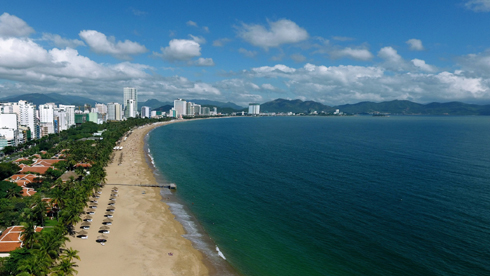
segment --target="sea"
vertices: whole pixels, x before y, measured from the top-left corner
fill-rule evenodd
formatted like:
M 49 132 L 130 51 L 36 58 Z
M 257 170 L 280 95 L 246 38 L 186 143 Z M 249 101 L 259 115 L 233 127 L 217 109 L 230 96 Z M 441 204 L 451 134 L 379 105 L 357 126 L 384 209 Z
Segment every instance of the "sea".
M 187 121 L 154 129 L 148 136 L 148 149 L 161 181 L 178 185 L 176 191 L 162 190 L 162 195 L 187 232 L 185 236 L 206 256 L 206 260 L 216 269 L 215 275 L 273 275 L 277 276 L 320 275 L 490 275 L 490 116 L 399 116 L 381 117 L 361 116 L 327 117 L 293 116 L 289 117 L 242 117 Z

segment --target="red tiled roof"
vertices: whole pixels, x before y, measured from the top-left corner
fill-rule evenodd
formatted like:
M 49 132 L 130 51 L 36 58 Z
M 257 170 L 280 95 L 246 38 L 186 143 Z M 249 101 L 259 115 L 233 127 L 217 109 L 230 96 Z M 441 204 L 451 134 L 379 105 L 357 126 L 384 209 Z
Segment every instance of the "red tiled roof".
M 27 181 L 33 182 L 39 176 L 32 174 L 16 174 L 9 177 L 9 178 L 14 181 L 21 180 L 29 180 Z
M 30 172 L 43 174 L 50 168 L 49 166 L 47 167 L 41 166 L 43 167 L 32 167 L 26 166 L 22 168 L 21 173 L 26 173 Z
M 77 167 L 92 167 L 92 165 L 88 163 L 78 163 L 74 166 Z
M 35 194 L 37 192 L 34 189 L 30 188 L 23 187 L 22 194 L 22 196 L 31 196 Z
M 30 160 L 27 158 L 19 158 L 14 161 L 14 162 L 18 163 L 19 162 L 27 160 Z

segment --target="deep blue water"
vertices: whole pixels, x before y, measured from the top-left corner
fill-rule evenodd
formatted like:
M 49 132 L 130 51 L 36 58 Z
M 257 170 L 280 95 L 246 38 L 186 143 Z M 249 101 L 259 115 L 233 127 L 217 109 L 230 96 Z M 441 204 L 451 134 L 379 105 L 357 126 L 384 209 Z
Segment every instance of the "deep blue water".
M 238 118 L 192 121 L 165 126 L 150 132 L 149 145 L 157 167 L 162 171 L 166 179 L 179 185 L 176 193 L 195 216 L 232 265 L 243 275 L 490 275 L 490 117 L 357 117 L 276 117 Z

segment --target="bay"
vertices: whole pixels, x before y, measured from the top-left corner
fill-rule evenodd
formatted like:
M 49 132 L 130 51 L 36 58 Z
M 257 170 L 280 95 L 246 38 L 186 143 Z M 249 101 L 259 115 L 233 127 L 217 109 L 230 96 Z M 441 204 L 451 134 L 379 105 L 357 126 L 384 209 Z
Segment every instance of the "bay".
M 284 117 L 232 118 L 193 121 L 165 126 L 151 131 L 149 145 L 157 167 L 168 181 L 176 183 L 179 189 L 175 194 L 196 218 L 233 267 L 242 275 L 490 275 L 490 184 L 490 150 L 488 146 L 490 135 L 490 117 L 442 117 L 404 116 L 380 117 L 358 116 L 354 117 Z

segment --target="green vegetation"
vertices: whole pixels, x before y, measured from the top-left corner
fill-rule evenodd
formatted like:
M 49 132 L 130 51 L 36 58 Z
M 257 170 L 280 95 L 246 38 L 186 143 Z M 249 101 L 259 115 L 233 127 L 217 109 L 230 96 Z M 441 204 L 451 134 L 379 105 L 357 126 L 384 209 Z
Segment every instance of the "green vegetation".
M 32 140 L 16 148 L 11 151 L 26 157 L 46 151 L 41 157 L 50 158 L 58 154 L 63 154 L 64 161 L 55 164 L 56 169 L 50 169 L 36 181 L 28 186 L 35 188 L 37 192 L 33 197 L 19 197 L 18 186 L 9 182 L 0 182 L 0 228 L 5 229 L 10 226 L 17 225 L 24 225 L 24 231 L 22 237 L 25 246 L 10 253 L 10 257 L 0 259 L 0 276 L 7 275 L 72 275 L 76 274 L 74 259 L 79 259 L 76 250 L 64 248 L 65 242 L 69 240 L 68 236 L 75 233 L 74 225 L 81 220 L 80 216 L 87 206 L 88 198 L 97 191 L 105 181 L 106 177 L 105 167 L 109 163 L 113 148 L 121 137 L 132 128 L 168 119 L 157 120 L 153 119 L 129 119 L 125 121 L 107 123 L 99 125 L 89 122 L 55 135 L 50 135 L 38 140 Z M 14 164 L 0 162 L 0 179 L 5 179 L 19 171 L 20 167 Z M 72 170 L 84 177 L 76 179 L 72 178 L 64 183 L 59 177 L 65 172 Z M 84 138 L 91 137 L 93 133 L 101 130 L 107 130 L 102 134 L 103 140 L 80 140 Z M 34 226 L 49 226 L 45 231 L 35 233 Z M 90 163 L 91 167 L 75 167 L 79 162 Z M 51 198 L 47 202 L 44 198 Z

